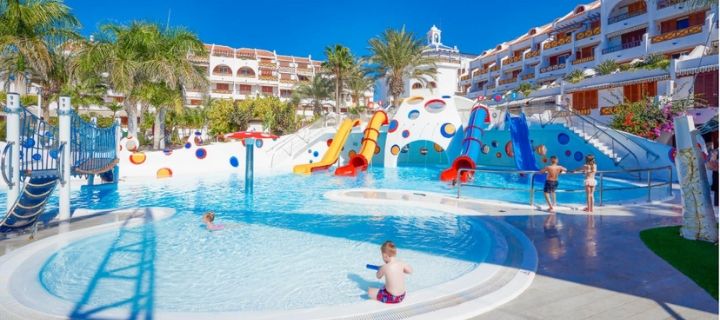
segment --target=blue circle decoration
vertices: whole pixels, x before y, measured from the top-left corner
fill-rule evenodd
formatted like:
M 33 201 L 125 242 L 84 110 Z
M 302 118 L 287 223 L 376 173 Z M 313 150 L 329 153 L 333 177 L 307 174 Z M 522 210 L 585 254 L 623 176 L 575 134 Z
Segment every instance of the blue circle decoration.
M 29 138 L 25 140 L 24 145 L 25 148 L 32 148 L 35 144 L 35 140 L 33 138 Z
M 408 138 L 410 134 L 409 130 L 404 130 L 402 133 L 402 137 L 404 138 Z
M 36 161 L 40 161 L 42 158 L 41 154 L 37 153 L 32 155 L 32 160 Z
M 195 134 L 197 136 L 201 136 L 201 132 L 199 131 L 195 131 L 194 135 Z
M 569 157 L 570 155 L 571 157 L 572 153 L 570 150 L 566 150 L 565 152 L 565 156 Z
M 399 124 L 397 120 L 393 120 L 389 123 L 388 132 L 391 133 L 395 132 L 398 128 Z
M 583 159 L 583 153 L 579 151 L 576 151 L 574 154 L 574 159 L 577 161 L 582 161 Z
M 313 162 L 313 160 L 309 160 L 309 163 L 312 164 Z
M 53 137 L 53 133 L 50 131 L 46 131 L 44 135 L 46 136 L 44 137 L 51 138 Z
M 311 149 L 308 149 L 308 152 L 309 154 L 313 152 L 312 151 Z
M 451 123 L 446 123 L 442 125 L 440 129 L 441 135 L 446 138 L 450 138 L 454 136 L 456 132 L 456 130 L 455 126 Z
M 49 151 L 49 154 L 51 158 L 56 159 L 57 159 L 58 155 L 58 151 L 57 149 L 53 149 Z
M 196 157 L 199 159 L 204 159 L 207 155 L 207 153 L 205 149 L 203 148 L 198 148 L 195 153 Z
M 420 112 L 417 110 L 412 110 L 408 113 L 408 117 L 410 120 L 414 120 L 416 119 L 420 116 Z
M 187 149 L 190 149 L 192 145 L 190 144 L 192 143 L 188 142 L 183 146 Z
M 494 148 L 496 148 L 498 145 L 497 141 L 492 140 L 494 141 L 491 142 L 491 146 Z
M 445 99 L 451 99 L 451 96 L 447 95 L 443 95 L 442 98 Z
M 231 156 L 229 160 L 231 166 L 234 167 L 238 167 L 239 165 L 239 161 L 237 157 L 233 156 Z
M 570 139 L 570 138 L 567 134 L 563 133 L 559 133 L 557 138 L 559 143 L 562 145 L 565 145 L 569 143 Z
M 259 139 L 257 141 L 256 139 L 255 146 L 258 148 L 262 148 L 263 144 L 264 144 L 263 141 L 264 140 Z
M 314 151 L 313 154 L 314 157 L 318 157 L 319 156 L 319 152 L 318 151 Z

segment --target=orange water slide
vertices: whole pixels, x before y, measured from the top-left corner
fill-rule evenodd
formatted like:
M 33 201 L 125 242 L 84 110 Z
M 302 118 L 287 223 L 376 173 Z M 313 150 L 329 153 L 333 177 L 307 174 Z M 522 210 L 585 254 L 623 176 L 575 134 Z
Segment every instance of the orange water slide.
M 310 174 L 313 172 L 321 170 L 325 170 L 337 162 L 341 151 L 351 132 L 353 127 L 360 125 L 360 120 L 345 119 L 341 124 L 332 141 L 328 149 L 325 153 L 323 157 L 319 162 L 313 163 L 296 165 L 293 169 L 293 172 L 297 174 Z
M 365 129 L 360 152 L 353 156 L 345 166 L 339 167 L 335 170 L 335 175 L 344 176 L 356 176 L 359 172 L 367 170 L 367 168 L 375 152 L 377 145 L 377 140 L 380 135 L 379 129 L 384 125 L 388 125 L 388 119 L 387 114 L 383 111 L 376 111 Z

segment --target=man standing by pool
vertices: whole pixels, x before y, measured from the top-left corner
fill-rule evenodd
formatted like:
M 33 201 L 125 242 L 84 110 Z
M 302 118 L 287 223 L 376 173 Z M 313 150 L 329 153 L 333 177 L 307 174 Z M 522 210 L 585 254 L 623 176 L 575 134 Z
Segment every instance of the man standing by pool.
M 543 189 L 545 198 L 548 205 L 548 212 L 555 212 L 554 208 L 557 204 L 556 199 L 556 191 L 559 185 L 558 180 L 559 174 L 568 171 L 565 167 L 558 165 L 558 160 L 556 156 L 553 156 L 550 158 L 551 164 L 547 166 L 539 171 L 541 173 L 547 174 L 545 184 Z

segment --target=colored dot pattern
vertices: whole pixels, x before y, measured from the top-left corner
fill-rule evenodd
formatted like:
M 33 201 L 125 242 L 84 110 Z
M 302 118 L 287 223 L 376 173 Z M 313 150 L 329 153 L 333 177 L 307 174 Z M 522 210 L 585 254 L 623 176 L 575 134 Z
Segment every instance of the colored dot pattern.
M 196 157 L 197 158 L 202 160 L 202 159 L 206 158 L 207 154 L 207 151 L 203 148 L 198 148 L 195 153 Z

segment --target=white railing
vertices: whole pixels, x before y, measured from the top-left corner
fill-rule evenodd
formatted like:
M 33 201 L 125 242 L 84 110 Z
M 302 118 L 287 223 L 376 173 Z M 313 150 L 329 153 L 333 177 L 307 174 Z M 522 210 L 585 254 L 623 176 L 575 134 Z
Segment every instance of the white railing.
M 294 158 L 298 151 L 305 148 L 310 143 L 316 140 L 322 135 L 326 133 L 325 128 L 335 127 L 338 123 L 336 115 L 329 115 L 320 118 L 287 137 L 267 150 L 268 153 L 272 153 L 271 162 L 271 167 L 273 167 L 279 159 L 290 157 L 290 158 Z

